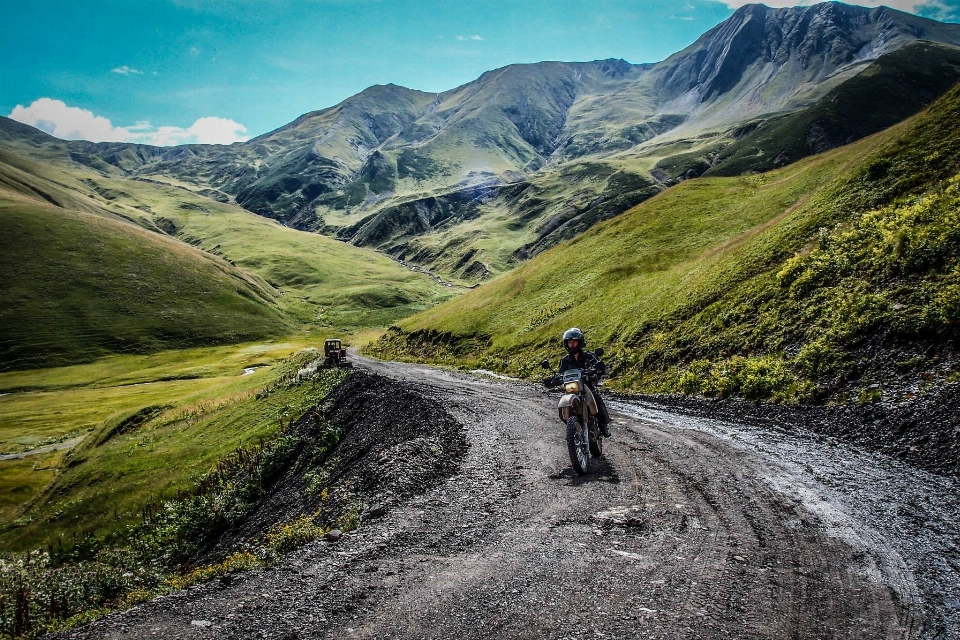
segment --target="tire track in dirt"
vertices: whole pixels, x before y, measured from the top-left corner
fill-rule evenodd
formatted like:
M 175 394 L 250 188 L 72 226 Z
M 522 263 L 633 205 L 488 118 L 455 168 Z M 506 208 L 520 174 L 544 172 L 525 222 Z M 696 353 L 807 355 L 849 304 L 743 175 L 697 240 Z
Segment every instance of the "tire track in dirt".
M 613 404 L 617 407 L 673 430 L 697 432 L 764 459 L 768 469 L 762 479 L 771 491 L 794 503 L 796 514 L 786 514 L 787 521 L 818 529 L 851 548 L 855 562 L 850 567 L 861 576 L 890 590 L 900 609 L 900 620 L 905 637 L 960 638 L 960 567 L 951 562 L 960 547 L 960 482 L 955 478 L 933 474 L 880 454 L 868 452 L 827 437 L 800 431 L 786 431 L 774 423 L 769 430 L 721 421 L 678 415 L 646 403 Z
M 527 384 L 488 380 L 428 367 L 357 359 L 357 366 L 397 380 L 442 402 L 465 428 L 471 445 L 458 474 L 346 536 L 336 545 L 317 542 L 290 554 L 279 568 L 249 572 L 226 584 L 217 582 L 148 603 L 68 635 L 77 638 L 479 638 L 884 638 L 955 637 L 957 627 L 928 607 L 929 593 L 917 587 L 913 571 L 898 553 L 897 535 L 863 523 L 837 495 L 843 491 L 828 474 L 800 472 L 797 461 L 822 455 L 818 444 L 798 435 L 785 455 L 770 438 L 754 446 L 737 439 L 746 431 L 729 424 L 698 425 L 635 405 L 614 402 L 615 435 L 591 475 L 581 478 L 571 472 L 561 425 L 556 417 L 556 395 Z

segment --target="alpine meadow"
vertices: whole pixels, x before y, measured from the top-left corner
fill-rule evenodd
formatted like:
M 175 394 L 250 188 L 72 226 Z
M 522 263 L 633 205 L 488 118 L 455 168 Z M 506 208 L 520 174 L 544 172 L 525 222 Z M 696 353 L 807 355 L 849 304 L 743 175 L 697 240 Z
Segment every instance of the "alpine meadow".
M 235 143 L 170 145 L 63 139 L 7 116 L 0 121 L 0 638 L 115 637 L 92 623 L 163 595 L 222 591 L 284 567 L 284 555 L 313 543 L 326 550 L 404 507 L 401 529 L 457 502 L 447 482 L 467 482 L 474 510 L 495 530 L 496 499 L 527 471 L 548 479 L 551 504 L 570 491 L 615 491 L 625 462 L 606 456 L 593 484 L 540 463 L 497 462 L 499 489 L 465 472 L 493 446 L 509 447 L 528 436 L 470 431 L 473 396 L 517 394 L 525 421 L 544 377 L 541 361 L 557 362 L 565 329 L 579 327 L 590 350 L 602 346 L 617 427 L 628 423 L 630 402 L 711 418 L 750 412 L 777 434 L 822 433 L 953 483 L 960 470 L 960 427 L 953 415 L 960 396 L 960 25 L 887 8 L 824 3 L 784 8 L 745 4 L 687 47 L 658 62 L 603 61 L 514 63 L 442 92 L 376 84 L 332 106 L 304 113 L 280 128 Z M 663 544 L 709 526 L 682 513 L 683 491 L 664 508 L 632 503 L 660 499 L 639 490 L 588 512 L 554 513 L 531 529 L 580 526 L 583 540 L 623 534 L 634 544 Z M 402 628 L 359 623 L 388 588 L 373 586 L 328 610 L 313 631 L 264 630 L 265 637 L 328 637 L 348 634 L 426 637 L 427 621 Z M 402 533 L 388 529 L 378 550 L 408 545 L 425 564 L 446 545 L 467 554 L 459 533 Z M 238 608 L 157 630 L 161 637 L 231 628 L 216 637 L 252 637 L 254 627 L 228 627 Z M 959 629 L 950 612 L 898 617 L 905 637 L 948 637 Z M 733 547 L 724 551 L 728 574 L 780 567 Z M 499 637 L 565 637 L 540 617 L 528 627 L 489 626 Z M 623 619 L 640 626 L 612 637 L 632 637 L 663 608 L 637 599 Z M 770 627 L 741 637 L 814 637 L 811 612 L 805 628 Z M 404 571 L 372 556 L 362 580 L 390 580 Z M 883 574 L 879 589 L 906 611 L 921 610 Z M 637 572 L 660 551 L 614 549 Z M 301 576 L 337 576 L 334 556 L 325 556 Z M 827 524 L 783 509 L 794 530 Z M 672 447 L 639 439 L 630 456 Z M 480 576 L 489 557 L 479 555 L 465 564 Z M 834 522 L 829 545 L 849 543 Z M 486 392 L 475 391 L 470 379 L 494 380 Z M 697 556 L 679 545 L 663 557 Z M 641 579 L 617 574 L 611 582 L 627 586 Z M 830 609 L 837 620 L 866 614 Z M 454 561 L 443 579 L 463 578 Z M 662 637 L 697 637 L 673 628 Z M 880 556 L 877 544 L 855 558 Z M 859 565 L 848 576 L 874 576 Z M 331 353 L 333 338 L 350 351 Z

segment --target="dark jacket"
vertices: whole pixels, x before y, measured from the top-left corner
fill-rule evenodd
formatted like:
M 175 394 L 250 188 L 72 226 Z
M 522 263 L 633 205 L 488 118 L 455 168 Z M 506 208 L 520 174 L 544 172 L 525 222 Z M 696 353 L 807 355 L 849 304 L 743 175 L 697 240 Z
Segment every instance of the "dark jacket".
M 589 376 L 585 378 L 588 387 L 594 395 L 599 413 L 599 423 L 602 427 L 610 423 L 610 417 L 606 406 L 597 389 L 597 384 L 605 373 L 606 365 L 595 356 L 593 352 L 582 350 L 579 359 L 568 353 L 561 359 L 559 369 L 561 374 L 569 369 L 591 369 L 597 372 L 597 377 Z
M 569 353 L 562 358 L 559 365 L 559 370 L 561 374 L 566 371 L 572 369 L 592 369 L 602 376 L 605 371 L 605 364 L 601 361 L 590 351 L 583 350 L 578 354 L 581 358 L 575 358 L 574 355 Z M 595 390 L 595 381 L 590 380 L 588 383 L 592 390 Z

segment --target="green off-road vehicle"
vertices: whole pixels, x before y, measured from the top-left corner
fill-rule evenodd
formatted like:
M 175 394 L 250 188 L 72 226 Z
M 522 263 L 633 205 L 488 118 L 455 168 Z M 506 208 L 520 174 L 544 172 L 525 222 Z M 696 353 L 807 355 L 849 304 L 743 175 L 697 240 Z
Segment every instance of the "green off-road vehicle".
M 342 346 L 341 339 L 326 339 L 324 345 L 324 365 L 331 367 L 338 367 L 351 366 L 347 359 L 347 351 Z

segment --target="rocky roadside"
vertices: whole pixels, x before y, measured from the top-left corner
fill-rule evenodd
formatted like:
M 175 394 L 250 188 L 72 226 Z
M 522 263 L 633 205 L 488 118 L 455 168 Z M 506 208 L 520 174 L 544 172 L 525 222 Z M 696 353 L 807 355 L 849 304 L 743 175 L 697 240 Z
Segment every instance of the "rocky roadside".
M 191 564 L 201 565 L 219 561 L 264 535 L 275 525 L 291 522 L 306 514 L 323 527 L 353 528 L 363 518 L 376 517 L 387 509 L 442 482 L 456 471 L 467 447 L 464 430 L 440 403 L 382 376 L 356 371 L 333 390 L 320 405 L 303 415 L 294 425 L 289 436 L 303 444 L 292 461 L 257 504 L 256 510 L 237 526 L 223 533 L 213 544 L 191 560 Z
M 612 398 L 655 406 L 673 412 L 700 417 L 736 422 L 765 428 L 790 430 L 799 428 L 827 438 L 836 438 L 907 462 L 925 470 L 953 476 L 960 475 L 960 383 L 951 383 L 895 404 L 878 402 L 829 405 L 789 405 L 675 395 L 624 395 L 610 394 Z

